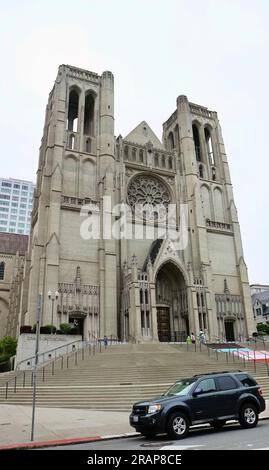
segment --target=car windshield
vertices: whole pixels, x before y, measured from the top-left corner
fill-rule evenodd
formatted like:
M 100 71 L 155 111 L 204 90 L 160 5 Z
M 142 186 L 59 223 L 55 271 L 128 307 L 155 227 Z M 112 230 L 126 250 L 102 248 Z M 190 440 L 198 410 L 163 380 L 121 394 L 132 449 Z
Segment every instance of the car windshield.
M 182 379 L 170 387 L 164 395 L 167 396 L 174 396 L 187 395 L 190 389 L 193 384 L 194 380 L 192 379 Z

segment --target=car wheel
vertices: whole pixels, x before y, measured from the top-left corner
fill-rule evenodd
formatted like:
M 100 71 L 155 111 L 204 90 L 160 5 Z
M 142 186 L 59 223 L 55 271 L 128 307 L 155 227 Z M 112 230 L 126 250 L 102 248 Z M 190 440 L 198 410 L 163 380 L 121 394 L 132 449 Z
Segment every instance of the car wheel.
M 213 430 L 219 431 L 217 430 L 223 429 L 221 428 L 225 425 L 226 421 L 224 420 L 220 420 L 222 421 L 216 421 L 209 424 L 215 429 Z
M 187 435 L 189 431 L 189 421 L 185 414 L 179 411 L 174 413 L 169 417 L 167 425 L 167 432 L 170 437 L 174 439 L 181 439 L 187 436 Z
M 156 434 L 155 433 L 147 432 L 143 432 L 141 433 L 142 435 L 143 436 L 148 439 L 152 439 L 156 437 Z
M 252 428 L 256 426 L 258 422 L 258 413 L 256 408 L 254 404 L 249 403 L 245 403 L 240 410 L 239 415 L 239 421 L 240 425 L 244 428 Z

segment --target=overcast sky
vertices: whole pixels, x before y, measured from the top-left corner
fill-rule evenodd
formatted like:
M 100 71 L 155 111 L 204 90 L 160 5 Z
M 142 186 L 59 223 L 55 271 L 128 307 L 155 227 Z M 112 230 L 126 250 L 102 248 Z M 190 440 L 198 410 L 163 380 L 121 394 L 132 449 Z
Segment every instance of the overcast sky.
M 25 179 L 35 181 L 39 147 L 42 134 L 46 101 L 56 76 L 59 63 L 70 64 L 99 73 L 111 69 L 115 78 L 115 118 L 116 134 L 125 135 L 141 121 L 145 119 L 161 139 L 162 124 L 176 108 L 176 97 L 181 94 L 187 95 L 188 99 L 218 112 L 229 162 L 241 228 L 246 261 L 248 265 L 250 282 L 269 283 L 269 221 L 268 217 L 269 127 L 267 122 L 269 107 L 268 90 L 269 0 L 72 0 L 0 0 L 1 24 L 0 36 L 1 68 L 0 81 L 1 105 L 0 122 L 1 144 L 1 176 Z

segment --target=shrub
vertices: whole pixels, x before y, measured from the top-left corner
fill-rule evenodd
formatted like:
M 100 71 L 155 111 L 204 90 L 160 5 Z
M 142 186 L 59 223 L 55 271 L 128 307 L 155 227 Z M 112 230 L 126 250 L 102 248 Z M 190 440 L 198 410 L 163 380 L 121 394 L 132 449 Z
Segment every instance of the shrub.
M 8 357 L 10 357 L 16 354 L 17 343 L 16 339 L 13 338 L 9 336 L 6 336 L 0 340 L 0 354 L 3 355 L 8 355 Z
M 267 324 L 263 324 L 261 323 L 257 325 L 257 330 L 259 334 L 263 332 L 264 333 L 267 335 L 269 335 L 269 325 Z
M 62 333 L 67 335 L 70 334 L 71 334 L 72 327 L 71 325 L 67 323 L 64 323 L 60 325 L 60 329 Z
M 31 333 L 32 331 L 32 327 L 29 325 L 24 325 L 20 327 L 20 334 L 27 333 Z
M 56 331 L 56 327 L 53 325 L 47 325 L 40 327 L 40 333 L 43 334 L 50 334 L 52 331 L 53 335 Z
M 7 360 L 9 360 L 11 356 L 8 354 L 0 354 L 0 363 L 4 363 L 9 361 Z

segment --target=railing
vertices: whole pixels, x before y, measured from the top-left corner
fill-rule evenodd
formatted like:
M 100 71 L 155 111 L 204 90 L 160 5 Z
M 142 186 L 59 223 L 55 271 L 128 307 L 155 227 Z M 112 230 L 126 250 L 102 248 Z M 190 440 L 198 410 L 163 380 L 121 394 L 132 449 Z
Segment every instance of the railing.
M 95 356 L 97 352 L 102 353 L 102 343 L 104 339 L 99 339 L 91 334 L 92 338 L 88 341 L 81 341 L 83 347 L 74 349 L 72 348 L 71 352 L 56 357 L 52 360 L 38 366 L 37 371 L 43 383 L 47 377 L 55 375 L 56 367 L 58 364 L 61 371 L 64 367 L 69 368 L 73 358 L 73 365 L 78 366 L 79 352 L 81 355 L 81 360 L 85 360 L 85 356 L 88 352 L 88 356 Z M 25 388 L 27 385 L 31 387 L 33 386 L 33 371 L 25 370 L 24 371 L 16 375 L 5 382 L 5 399 L 7 399 L 9 391 L 16 393 L 18 386 Z M 114 338 L 111 334 L 110 339 L 110 344 L 116 344 L 120 343 L 120 339 Z M 69 345 L 73 343 L 69 343 Z
M 137 342 L 136 338 L 132 335 L 128 334 L 128 342 L 130 342 L 136 344 Z
M 78 347 L 79 349 L 79 345 L 83 345 L 84 341 L 82 340 L 77 340 L 66 344 L 38 354 L 38 364 L 43 363 L 46 361 L 50 361 L 53 353 L 54 353 L 54 358 L 56 358 L 56 355 L 62 351 L 63 350 L 67 350 L 65 351 L 66 355 L 68 352 L 68 348 L 71 347 L 71 351 L 72 350 L 76 349 L 76 345 L 78 342 Z M 16 370 L 20 369 L 22 364 L 26 363 L 27 366 L 29 366 L 29 369 L 34 366 L 35 360 L 35 356 L 31 356 L 18 362 L 16 365 Z M 46 358 L 47 355 L 47 360 Z
M 230 349 L 229 350 L 227 346 L 228 351 L 223 352 L 219 351 L 217 347 L 215 348 L 210 347 L 210 343 L 201 342 L 199 337 L 195 337 L 196 340 L 194 344 L 186 342 L 186 350 L 190 352 L 201 352 L 202 350 L 207 352 L 208 356 L 214 358 L 218 361 L 225 357 L 226 364 L 235 363 L 241 364 L 245 370 L 246 368 L 251 369 L 253 365 L 253 370 L 256 374 L 257 370 L 257 364 L 264 364 L 266 368 L 267 374 L 269 377 L 269 353 L 265 352 L 257 351 L 256 349 L 252 349 L 253 355 L 251 355 L 250 351 L 246 350 L 245 353 L 240 355 L 239 352 L 241 349 L 242 351 L 246 348 L 243 346 L 237 346 L 231 342 L 229 345 Z M 220 345 L 224 341 L 219 341 Z M 260 356 L 257 359 L 257 354 Z

